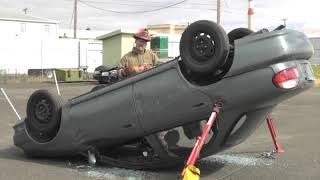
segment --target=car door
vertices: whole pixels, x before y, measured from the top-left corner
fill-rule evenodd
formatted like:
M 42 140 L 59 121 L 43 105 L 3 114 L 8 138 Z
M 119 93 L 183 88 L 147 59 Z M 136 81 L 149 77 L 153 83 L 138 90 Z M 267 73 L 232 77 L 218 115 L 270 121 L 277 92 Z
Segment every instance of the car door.
M 174 127 L 196 120 L 201 120 L 209 117 L 212 103 L 206 95 L 192 88 L 190 84 L 188 83 L 181 77 L 176 68 L 172 68 L 167 70 L 146 78 L 142 80 L 138 81 L 133 84 L 133 95 L 137 113 L 143 129 L 147 132 L 153 132 Z

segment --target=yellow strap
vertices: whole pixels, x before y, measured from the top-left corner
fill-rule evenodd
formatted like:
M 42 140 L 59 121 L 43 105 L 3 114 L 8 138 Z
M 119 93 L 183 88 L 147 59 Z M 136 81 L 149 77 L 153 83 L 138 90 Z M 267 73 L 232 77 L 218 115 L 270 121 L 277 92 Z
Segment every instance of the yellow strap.
M 183 180 L 199 180 L 200 178 L 200 170 L 196 167 L 192 165 L 189 165 L 186 169 L 186 170 Z

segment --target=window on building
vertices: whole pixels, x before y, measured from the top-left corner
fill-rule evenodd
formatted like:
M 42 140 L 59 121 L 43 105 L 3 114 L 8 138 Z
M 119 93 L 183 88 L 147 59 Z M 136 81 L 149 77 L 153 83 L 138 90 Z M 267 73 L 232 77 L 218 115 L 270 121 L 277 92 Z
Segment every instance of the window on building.
M 20 31 L 22 32 L 26 32 L 26 23 L 21 23 L 20 26 Z
M 45 25 L 45 31 L 46 33 L 50 33 L 50 25 Z

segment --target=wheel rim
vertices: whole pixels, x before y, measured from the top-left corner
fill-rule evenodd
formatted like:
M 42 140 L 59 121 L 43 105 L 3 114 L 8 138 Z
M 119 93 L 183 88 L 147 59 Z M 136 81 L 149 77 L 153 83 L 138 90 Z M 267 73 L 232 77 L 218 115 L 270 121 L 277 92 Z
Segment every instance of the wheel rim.
M 215 43 L 213 37 L 209 34 L 205 32 L 198 32 L 193 36 L 192 43 L 192 52 L 193 56 L 196 56 L 196 61 L 203 62 L 208 61 L 214 54 L 215 47 Z
M 47 71 L 46 76 L 47 74 L 47 78 L 52 79 L 54 75 L 53 76 L 53 71 Z
M 35 115 L 34 121 L 41 124 L 47 124 L 50 120 L 52 116 L 52 112 L 49 100 L 43 97 L 38 101 L 34 103 L 34 117 Z

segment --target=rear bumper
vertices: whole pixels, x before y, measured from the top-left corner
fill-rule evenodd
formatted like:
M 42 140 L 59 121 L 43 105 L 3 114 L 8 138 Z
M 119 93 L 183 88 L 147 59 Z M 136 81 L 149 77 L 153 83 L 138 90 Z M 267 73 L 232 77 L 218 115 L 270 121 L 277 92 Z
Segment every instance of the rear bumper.
M 249 72 L 233 77 L 226 78 L 225 80 L 230 82 L 224 82 L 227 84 L 233 84 L 232 88 L 223 84 L 220 88 L 213 89 L 215 93 L 210 95 L 214 97 L 218 96 L 224 103 L 224 107 L 219 115 L 219 118 L 217 126 L 216 138 L 206 145 L 203 156 L 211 155 L 233 146 L 237 145 L 247 139 L 266 119 L 277 105 L 283 101 L 305 91 L 314 86 L 314 79 L 313 74 L 306 72 L 304 66 L 311 68 L 310 62 L 306 60 L 296 60 L 294 61 L 282 62 L 263 69 Z M 299 83 L 297 87 L 289 90 L 280 89 L 275 86 L 272 81 L 273 76 L 283 70 L 292 67 L 296 67 L 299 72 Z M 222 89 L 231 89 L 234 88 L 226 93 Z
M 279 31 L 274 31 L 245 37 L 235 41 L 235 51 L 233 63 L 231 68 L 225 77 L 233 76 L 258 69 L 264 68 L 272 64 L 276 64 L 282 62 L 294 61 L 301 59 L 310 59 L 314 52 L 313 47 L 306 35 L 300 32 L 292 30 L 281 30 Z

